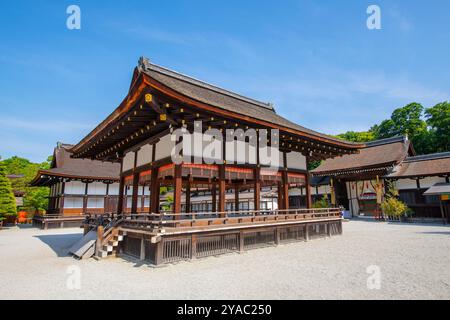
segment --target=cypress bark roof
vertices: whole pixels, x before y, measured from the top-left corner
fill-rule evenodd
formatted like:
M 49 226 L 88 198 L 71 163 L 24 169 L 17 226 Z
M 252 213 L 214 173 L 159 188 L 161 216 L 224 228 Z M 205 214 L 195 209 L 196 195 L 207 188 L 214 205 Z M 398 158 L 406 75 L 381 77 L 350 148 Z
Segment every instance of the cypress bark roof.
M 399 164 L 410 154 L 414 152 L 409 140 L 402 136 L 384 139 L 366 143 L 366 147 L 361 149 L 359 154 L 345 155 L 341 157 L 326 160 L 317 168 L 311 171 L 313 175 L 331 175 L 335 174 L 348 173 L 353 171 L 375 169 L 382 169 Z
M 71 158 L 71 152 L 68 150 L 73 147 L 73 145 L 67 144 L 58 144 L 54 151 L 52 164 L 50 169 L 46 170 L 39 170 L 36 176 L 30 184 L 34 186 L 38 186 L 46 184 L 51 177 L 63 177 L 78 180 L 93 180 L 118 181 L 120 174 L 120 164 L 86 159 L 77 159 Z
M 450 175 L 450 152 L 446 152 L 442 153 L 438 153 L 426 155 L 422 155 L 413 157 L 409 157 L 404 161 L 400 164 L 394 168 L 393 172 L 392 172 L 385 177 L 390 178 L 402 178 L 423 176 L 446 175 Z
M 184 95 L 204 103 L 223 109 L 261 120 L 303 132 L 332 141 L 342 143 L 346 143 L 349 145 L 361 146 L 362 144 L 345 141 L 320 133 L 297 124 L 277 114 L 272 104 L 262 102 L 246 97 L 194 78 L 187 76 L 166 68 L 151 63 L 145 58 L 141 58 L 139 62 L 139 69 L 157 81 L 170 88 Z

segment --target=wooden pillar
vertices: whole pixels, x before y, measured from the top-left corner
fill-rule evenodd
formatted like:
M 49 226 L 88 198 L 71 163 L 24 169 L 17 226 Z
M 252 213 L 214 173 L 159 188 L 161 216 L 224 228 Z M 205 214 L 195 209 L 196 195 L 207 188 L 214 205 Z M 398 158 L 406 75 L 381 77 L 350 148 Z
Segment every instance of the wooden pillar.
M 181 212 L 181 203 L 182 183 L 182 166 L 180 165 L 175 165 L 174 184 L 174 197 L 173 202 L 174 200 L 173 207 L 173 213 L 176 214 L 180 214 Z M 180 215 L 175 215 L 175 219 L 180 219 Z
M 240 189 L 238 184 L 236 182 L 234 190 L 235 194 L 235 198 L 234 205 L 235 206 L 234 211 L 239 211 L 239 193 Z
M 254 210 L 256 211 L 260 211 L 260 193 L 261 189 L 260 180 L 260 169 L 258 166 L 254 171 Z
M 106 183 L 106 193 L 105 193 L 103 209 L 103 213 L 109 212 L 112 210 L 109 210 L 109 188 L 110 184 L 108 183 Z
M 288 173 L 287 171 L 283 171 L 282 176 L 282 187 L 283 197 L 282 195 L 283 201 L 283 209 L 289 209 L 289 188 L 288 177 Z
M 312 200 L 310 186 L 310 175 L 308 171 L 306 174 L 306 187 L 305 185 L 306 193 L 306 206 L 307 208 L 311 208 L 312 206 Z
M 221 214 L 221 218 L 225 216 L 225 191 L 226 187 L 225 182 L 226 184 L 225 177 L 225 165 L 220 165 L 219 168 L 219 180 L 218 184 L 219 198 L 219 203 L 218 210 Z
M 139 173 L 134 173 L 133 176 L 133 190 L 132 194 L 131 213 L 136 215 L 137 211 L 138 191 L 139 189 Z
M 187 181 L 186 186 L 185 202 L 186 208 L 185 212 L 188 213 L 192 212 L 191 211 L 191 177 L 189 176 Z
M 211 190 L 212 200 L 212 212 L 217 212 L 217 194 L 216 190 L 217 190 L 216 182 L 212 182 Z
M 87 210 L 88 198 L 88 190 L 89 184 L 87 181 L 85 184 L 85 188 L 83 200 L 83 204 L 82 213 L 85 214 L 86 214 Z
M 158 213 L 159 211 L 159 200 L 160 190 L 158 178 L 158 168 L 152 168 L 151 177 L 150 198 L 150 213 Z
M 66 182 L 62 181 L 61 189 L 61 193 L 59 205 L 59 212 L 60 214 L 64 214 L 64 204 L 65 188 L 65 183 Z
M 144 212 L 145 204 L 145 190 L 147 186 L 146 186 L 144 182 L 142 188 L 141 200 L 140 207 L 141 208 L 140 212 Z
M 139 173 L 135 172 L 137 165 L 138 151 L 135 151 L 134 154 L 133 174 L 133 182 L 132 180 L 133 188 L 131 206 L 131 213 L 136 215 L 137 211 L 138 191 L 139 187 Z
M 283 208 L 284 203 L 283 200 L 282 183 L 283 182 L 278 182 L 277 185 L 277 192 L 278 196 L 277 200 L 278 204 L 278 210 L 282 210 Z
M 121 156 L 120 159 L 121 163 L 120 170 L 119 191 L 119 193 L 117 205 L 117 214 L 120 215 L 123 213 L 123 205 L 124 189 L 124 185 L 125 181 L 123 175 L 123 156 Z

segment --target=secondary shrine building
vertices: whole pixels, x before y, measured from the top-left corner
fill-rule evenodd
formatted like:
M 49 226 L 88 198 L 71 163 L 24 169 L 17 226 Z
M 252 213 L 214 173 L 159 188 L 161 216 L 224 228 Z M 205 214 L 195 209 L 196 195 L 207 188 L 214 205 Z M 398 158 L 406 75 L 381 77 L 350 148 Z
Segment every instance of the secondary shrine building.
M 151 63 L 143 57 L 135 69 L 128 94 L 119 106 L 81 141 L 70 149 L 73 158 L 109 162 L 120 165 L 119 197 L 117 211 L 103 236 L 100 231 L 96 255 L 103 256 L 120 251 L 151 261 L 156 264 L 226 252 L 297 239 L 306 239 L 313 236 L 340 233 L 341 223 L 339 211 L 331 208 L 318 210 L 311 209 L 311 195 L 307 188 L 303 208 L 289 204 L 289 189 L 306 187 L 309 183 L 308 162 L 357 153 L 364 145 L 339 140 L 300 126 L 278 115 L 272 105 L 254 100 Z M 92 228 L 99 224 L 92 218 L 87 225 Z M 117 244 L 119 238 L 124 240 L 122 244 Z M 164 192 L 166 199 L 160 198 Z
M 380 204 L 384 197 L 389 184 L 399 192 L 399 198 L 413 211 L 412 220 L 425 221 L 439 221 L 450 222 L 450 203 L 446 197 L 450 192 L 431 193 L 427 190 L 436 185 L 447 185 L 446 189 L 450 191 L 450 152 L 439 153 L 417 156 L 410 140 L 402 136 L 391 138 L 368 142 L 364 148 L 358 153 L 324 161 L 320 166 L 312 171 L 311 188 L 314 197 L 320 197 L 335 193 L 335 204 L 344 206 L 352 217 L 363 216 L 381 216 Z
M 31 183 L 32 186 L 46 186 L 50 188 L 48 207 L 45 214 L 35 214 L 33 218 L 33 223 L 44 228 L 53 227 L 61 227 L 80 226 L 84 218 L 86 213 L 103 213 L 116 211 L 119 195 L 119 183 L 120 165 L 116 163 L 103 162 L 86 159 L 72 159 L 70 149 L 73 145 L 58 143 L 53 153 L 53 159 L 49 170 L 39 170 L 36 176 Z

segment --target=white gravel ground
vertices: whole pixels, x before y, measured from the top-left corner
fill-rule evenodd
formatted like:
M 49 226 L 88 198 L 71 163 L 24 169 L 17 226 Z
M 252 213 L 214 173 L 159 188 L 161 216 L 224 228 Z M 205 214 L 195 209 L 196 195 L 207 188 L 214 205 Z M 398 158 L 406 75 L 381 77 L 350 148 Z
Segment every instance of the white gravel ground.
M 344 235 L 336 237 L 254 250 L 241 254 L 231 254 L 156 268 L 130 260 L 116 259 L 78 261 L 66 255 L 67 248 L 81 236 L 81 229 L 40 230 L 32 228 L 13 228 L 0 231 L 0 299 L 221 299 L 450 299 L 450 228 L 438 225 L 396 224 L 362 221 L 352 221 L 344 224 Z M 378 265 L 381 276 L 380 289 L 367 289 L 367 266 Z M 78 266 L 81 273 L 81 289 L 67 289 L 70 266 Z

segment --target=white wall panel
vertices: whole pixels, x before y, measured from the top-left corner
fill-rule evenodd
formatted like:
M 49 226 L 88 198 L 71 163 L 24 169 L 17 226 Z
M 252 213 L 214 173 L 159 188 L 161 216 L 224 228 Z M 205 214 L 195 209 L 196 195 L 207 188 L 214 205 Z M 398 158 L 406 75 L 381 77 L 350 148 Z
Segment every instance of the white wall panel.
M 171 135 L 169 134 L 160 139 L 160 140 L 156 145 L 155 156 L 155 160 L 158 160 L 166 158 L 171 156 L 171 153 L 175 146 L 175 142 L 171 142 Z
M 85 193 L 85 183 L 84 183 L 80 181 L 71 181 L 65 183 L 65 194 L 80 195 L 84 195 Z
M 111 195 L 119 195 L 119 183 L 114 183 L 109 185 L 109 190 L 108 194 Z
M 66 197 L 64 200 L 64 208 L 83 208 L 83 197 Z
M 153 146 L 149 144 L 148 144 L 144 146 L 138 151 L 137 166 L 140 166 L 148 164 L 152 162 L 152 152 Z
M 93 182 L 88 184 L 88 195 L 106 195 L 106 189 L 107 187 L 105 183 L 101 182 Z
M 129 152 L 124 156 L 123 161 L 123 169 L 121 170 L 126 171 L 134 168 L 134 164 L 135 154 L 134 152 Z
M 306 170 L 306 157 L 301 154 L 302 153 L 292 151 L 292 152 L 287 153 L 287 167 L 293 169 L 297 169 Z

